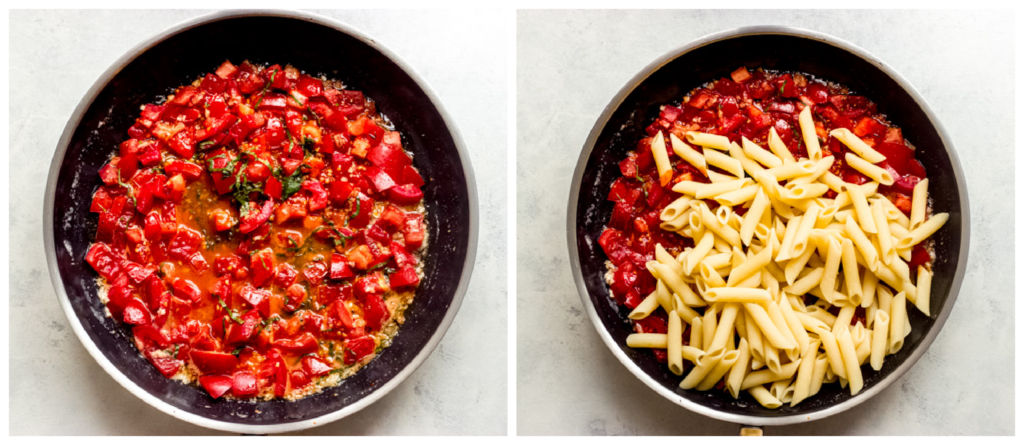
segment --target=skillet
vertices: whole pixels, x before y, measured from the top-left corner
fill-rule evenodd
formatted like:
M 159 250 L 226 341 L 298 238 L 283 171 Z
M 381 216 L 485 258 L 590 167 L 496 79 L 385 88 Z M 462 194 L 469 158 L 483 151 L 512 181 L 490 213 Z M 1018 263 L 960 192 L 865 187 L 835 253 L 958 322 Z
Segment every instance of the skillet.
M 753 426 L 790 424 L 820 419 L 846 410 L 876 395 L 910 369 L 934 340 L 951 311 L 965 273 L 968 253 L 970 213 L 964 175 L 948 134 L 919 93 L 891 67 L 864 50 L 827 34 L 781 26 L 759 26 L 736 29 L 706 36 L 667 53 L 643 69 L 620 90 L 598 118 L 583 147 L 572 180 L 567 212 L 567 239 L 574 279 L 584 306 L 602 339 L 620 362 L 656 393 L 688 409 L 716 419 Z M 658 115 L 661 104 L 678 103 L 686 92 L 706 82 L 727 76 L 740 66 L 807 73 L 848 86 L 854 93 L 868 96 L 918 149 L 917 156 L 928 172 L 934 212 L 949 212 L 950 220 L 934 235 L 936 259 L 933 263 L 932 318 L 910 310 L 912 330 L 898 354 L 887 356 L 881 371 L 863 368 L 865 387 L 858 396 L 852 396 L 838 385 L 824 385 L 818 394 L 793 407 L 787 405 L 775 410 L 765 409 L 746 392 L 737 400 L 721 391 L 687 391 L 677 388 L 681 378 L 671 373 L 648 352 L 627 347 L 624 339 L 633 331 L 626 318 L 628 311 L 615 303 L 604 280 L 606 257 L 597 241 L 611 215 L 613 203 L 605 199 L 612 183 L 619 175 L 618 164 L 645 134 L 644 130 Z
M 69 120 L 52 160 L 46 189 L 43 220 L 46 252 L 51 279 L 73 330 L 96 361 L 126 389 L 163 412 L 201 426 L 228 431 L 257 434 L 286 432 L 324 424 L 360 410 L 396 387 L 421 364 L 440 341 L 457 312 L 468 285 L 475 258 L 478 223 L 476 185 L 467 151 L 455 124 L 426 82 L 402 59 L 368 35 L 335 20 L 303 12 L 279 11 L 231 11 L 211 14 L 181 23 L 137 45 L 114 63 L 87 92 Z M 291 64 L 307 73 L 326 75 L 368 95 L 403 135 L 403 145 L 414 152 L 414 164 L 428 182 L 424 189 L 428 229 L 425 276 L 393 344 L 357 373 L 337 386 L 294 402 L 278 400 L 260 402 L 215 400 L 199 389 L 164 378 L 136 349 L 125 326 L 104 315 L 104 308 L 97 295 L 96 274 L 83 259 L 94 236 L 98 218 L 89 211 L 91 196 L 101 182 L 97 172 L 124 139 L 141 107 L 212 70 L 227 58 L 237 64 L 246 59 L 258 64 L 270 63 Z M 255 38 L 270 33 L 274 38 Z

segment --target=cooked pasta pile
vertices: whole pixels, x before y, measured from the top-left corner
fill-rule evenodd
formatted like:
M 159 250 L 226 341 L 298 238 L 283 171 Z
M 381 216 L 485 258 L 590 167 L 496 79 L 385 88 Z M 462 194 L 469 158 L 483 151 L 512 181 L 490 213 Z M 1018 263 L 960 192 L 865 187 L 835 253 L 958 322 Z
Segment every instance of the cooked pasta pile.
M 876 165 L 886 158 L 847 129 L 839 128 L 829 134 L 848 147 L 844 162 L 873 181 L 856 186 L 829 172 L 835 158 L 823 157 L 809 106 L 799 114 L 800 131 L 809 159 L 796 160 L 772 127 L 766 149 L 742 137 L 742 145 L 722 136 L 689 131 L 683 141 L 673 133 L 655 135 L 650 147 L 663 187 L 674 176 L 667 149 L 707 175 L 711 183 L 684 181 L 671 186 L 673 191 L 683 194 L 660 213 L 661 229 L 692 239 L 696 245 L 674 256 L 658 243 L 654 260 L 645 265 L 657 281 L 656 288 L 628 316 L 635 321 L 646 318 L 661 306 L 668 314 L 667 334 L 636 333 L 626 339 L 631 348 L 665 348 L 670 371 L 683 377 L 680 388 L 706 391 L 721 383 L 735 399 L 745 390 L 766 408 L 795 405 L 817 393 L 823 384 L 837 381 L 855 395 L 864 387 L 861 366 L 867 362 L 879 371 L 885 356 L 898 352 L 911 329 L 907 315 L 908 303 L 929 316 L 931 273 L 924 265 L 910 271 L 911 249 L 937 231 L 949 219 L 945 212 L 927 217 L 927 178 L 913 188 L 912 208 L 909 218 L 876 189 L 894 183 L 890 172 Z M 865 321 L 851 326 L 857 307 L 865 308 Z M 804 295 L 817 296 L 817 303 L 805 305 Z M 834 200 L 824 197 L 830 189 L 836 193 Z M 693 364 L 684 373 L 684 360 Z M 827 310 L 838 306 L 838 316 Z M 715 166 L 729 175 L 708 169 Z

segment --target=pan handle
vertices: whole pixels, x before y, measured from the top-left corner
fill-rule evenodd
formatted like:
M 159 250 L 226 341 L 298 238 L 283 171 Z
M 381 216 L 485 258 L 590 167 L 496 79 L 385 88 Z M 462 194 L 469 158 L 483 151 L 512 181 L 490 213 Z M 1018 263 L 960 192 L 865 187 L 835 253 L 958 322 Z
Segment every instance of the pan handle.
M 742 426 L 740 429 L 740 436 L 763 436 L 763 428 L 759 426 L 751 426 Z

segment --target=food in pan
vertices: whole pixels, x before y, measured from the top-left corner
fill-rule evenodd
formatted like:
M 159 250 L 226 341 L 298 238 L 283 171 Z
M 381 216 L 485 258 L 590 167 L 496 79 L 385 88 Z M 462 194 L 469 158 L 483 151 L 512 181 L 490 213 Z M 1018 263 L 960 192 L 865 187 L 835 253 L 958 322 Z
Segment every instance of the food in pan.
M 676 375 L 682 376 L 681 389 L 726 391 L 736 399 L 745 391 L 768 409 L 797 404 L 816 394 L 824 383 L 838 383 L 855 395 L 864 387 L 863 364 L 879 371 L 885 356 L 899 351 L 910 330 L 907 305 L 930 316 L 931 237 L 948 219 L 947 213 L 932 214 L 928 202 L 928 179 L 913 147 L 868 98 L 802 73 L 743 69 L 691 91 L 677 104 L 665 104 L 636 147 L 619 165 L 622 176 L 614 181 L 608 198 L 616 204 L 599 242 L 609 259 L 607 277 L 615 301 L 629 309 L 635 332 L 626 339 L 629 347 L 648 348 Z
M 216 71 L 177 89 L 162 102 L 145 105 L 116 154 L 99 172 L 102 183 L 94 195 L 90 211 L 100 214 L 96 235 L 85 259 L 99 275 L 100 296 L 110 316 L 131 325 L 131 337 L 138 349 L 165 377 L 197 383 L 213 397 L 297 399 L 336 384 L 357 371 L 390 344 L 423 276 L 422 250 L 427 241 L 421 188 L 425 183 L 402 146 L 401 135 L 362 92 L 345 89 L 341 83 L 303 74 L 297 68 L 225 62 Z

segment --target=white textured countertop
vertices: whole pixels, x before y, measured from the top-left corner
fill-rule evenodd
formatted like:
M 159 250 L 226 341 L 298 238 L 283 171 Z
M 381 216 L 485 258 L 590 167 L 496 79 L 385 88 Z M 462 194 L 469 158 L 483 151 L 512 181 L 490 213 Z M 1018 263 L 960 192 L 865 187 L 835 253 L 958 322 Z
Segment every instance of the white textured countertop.
M 704 35 L 742 26 L 780 24 L 825 32 L 855 44 L 886 61 L 914 85 L 932 107 L 952 137 L 966 174 L 971 208 L 971 247 L 966 277 L 952 313 L 940 334 L 917 365 L 881 394 L 848 411 L 823 420 L 799 425 L 766 428 L 765 434 L 879 434 L 1014 434 L 1014 204 L 1006 198 L 1014 196 L 1013 14 L 1005 12 L 797 11 L 519 11 L 517 41 L 517 221 L 518 225 L 517 408 L 518 434 L 654 434 L 738 434 L 738 426 L 704 417 L 673 404 L 645 386 L 614 358 L 597 334 L 584 309 L 571 276 L 564 229 L 571 176 L 584 141 L 597 118 L 616 92 L 638 71 L 665 52 Z
M 166 10 L 155 11 L 12 11 L 10 15 L 10 163 L 11 167 L 10 190 L 10 433 L 15 434 L 124 434 L 212 434 L 217 432 L 188 424 L 154 409 L 121 387 L 99 367 L 72 332 L 50 284 L 43 247 L 42 218 L 43 189 L 53 151 L 71 113 L 89 87 L 108 66 L 135 44 L 170 26 L 203 12 Z M 459 314 L 439 346 L 420 368 L 392 392 L 369 407 L 349 417 L 299 434 L 506 434 L 507 424 L 506 214 L 507 176 L 506 39 L 499 31 L 505 22 L 500 11 L 360 11 L 318 11 L 361 29 L 391 48 L 419 71 L 436 92 L 456 122 L 468 147 L 478 182 L 480 209 L 479 249 L 473 278 Z

